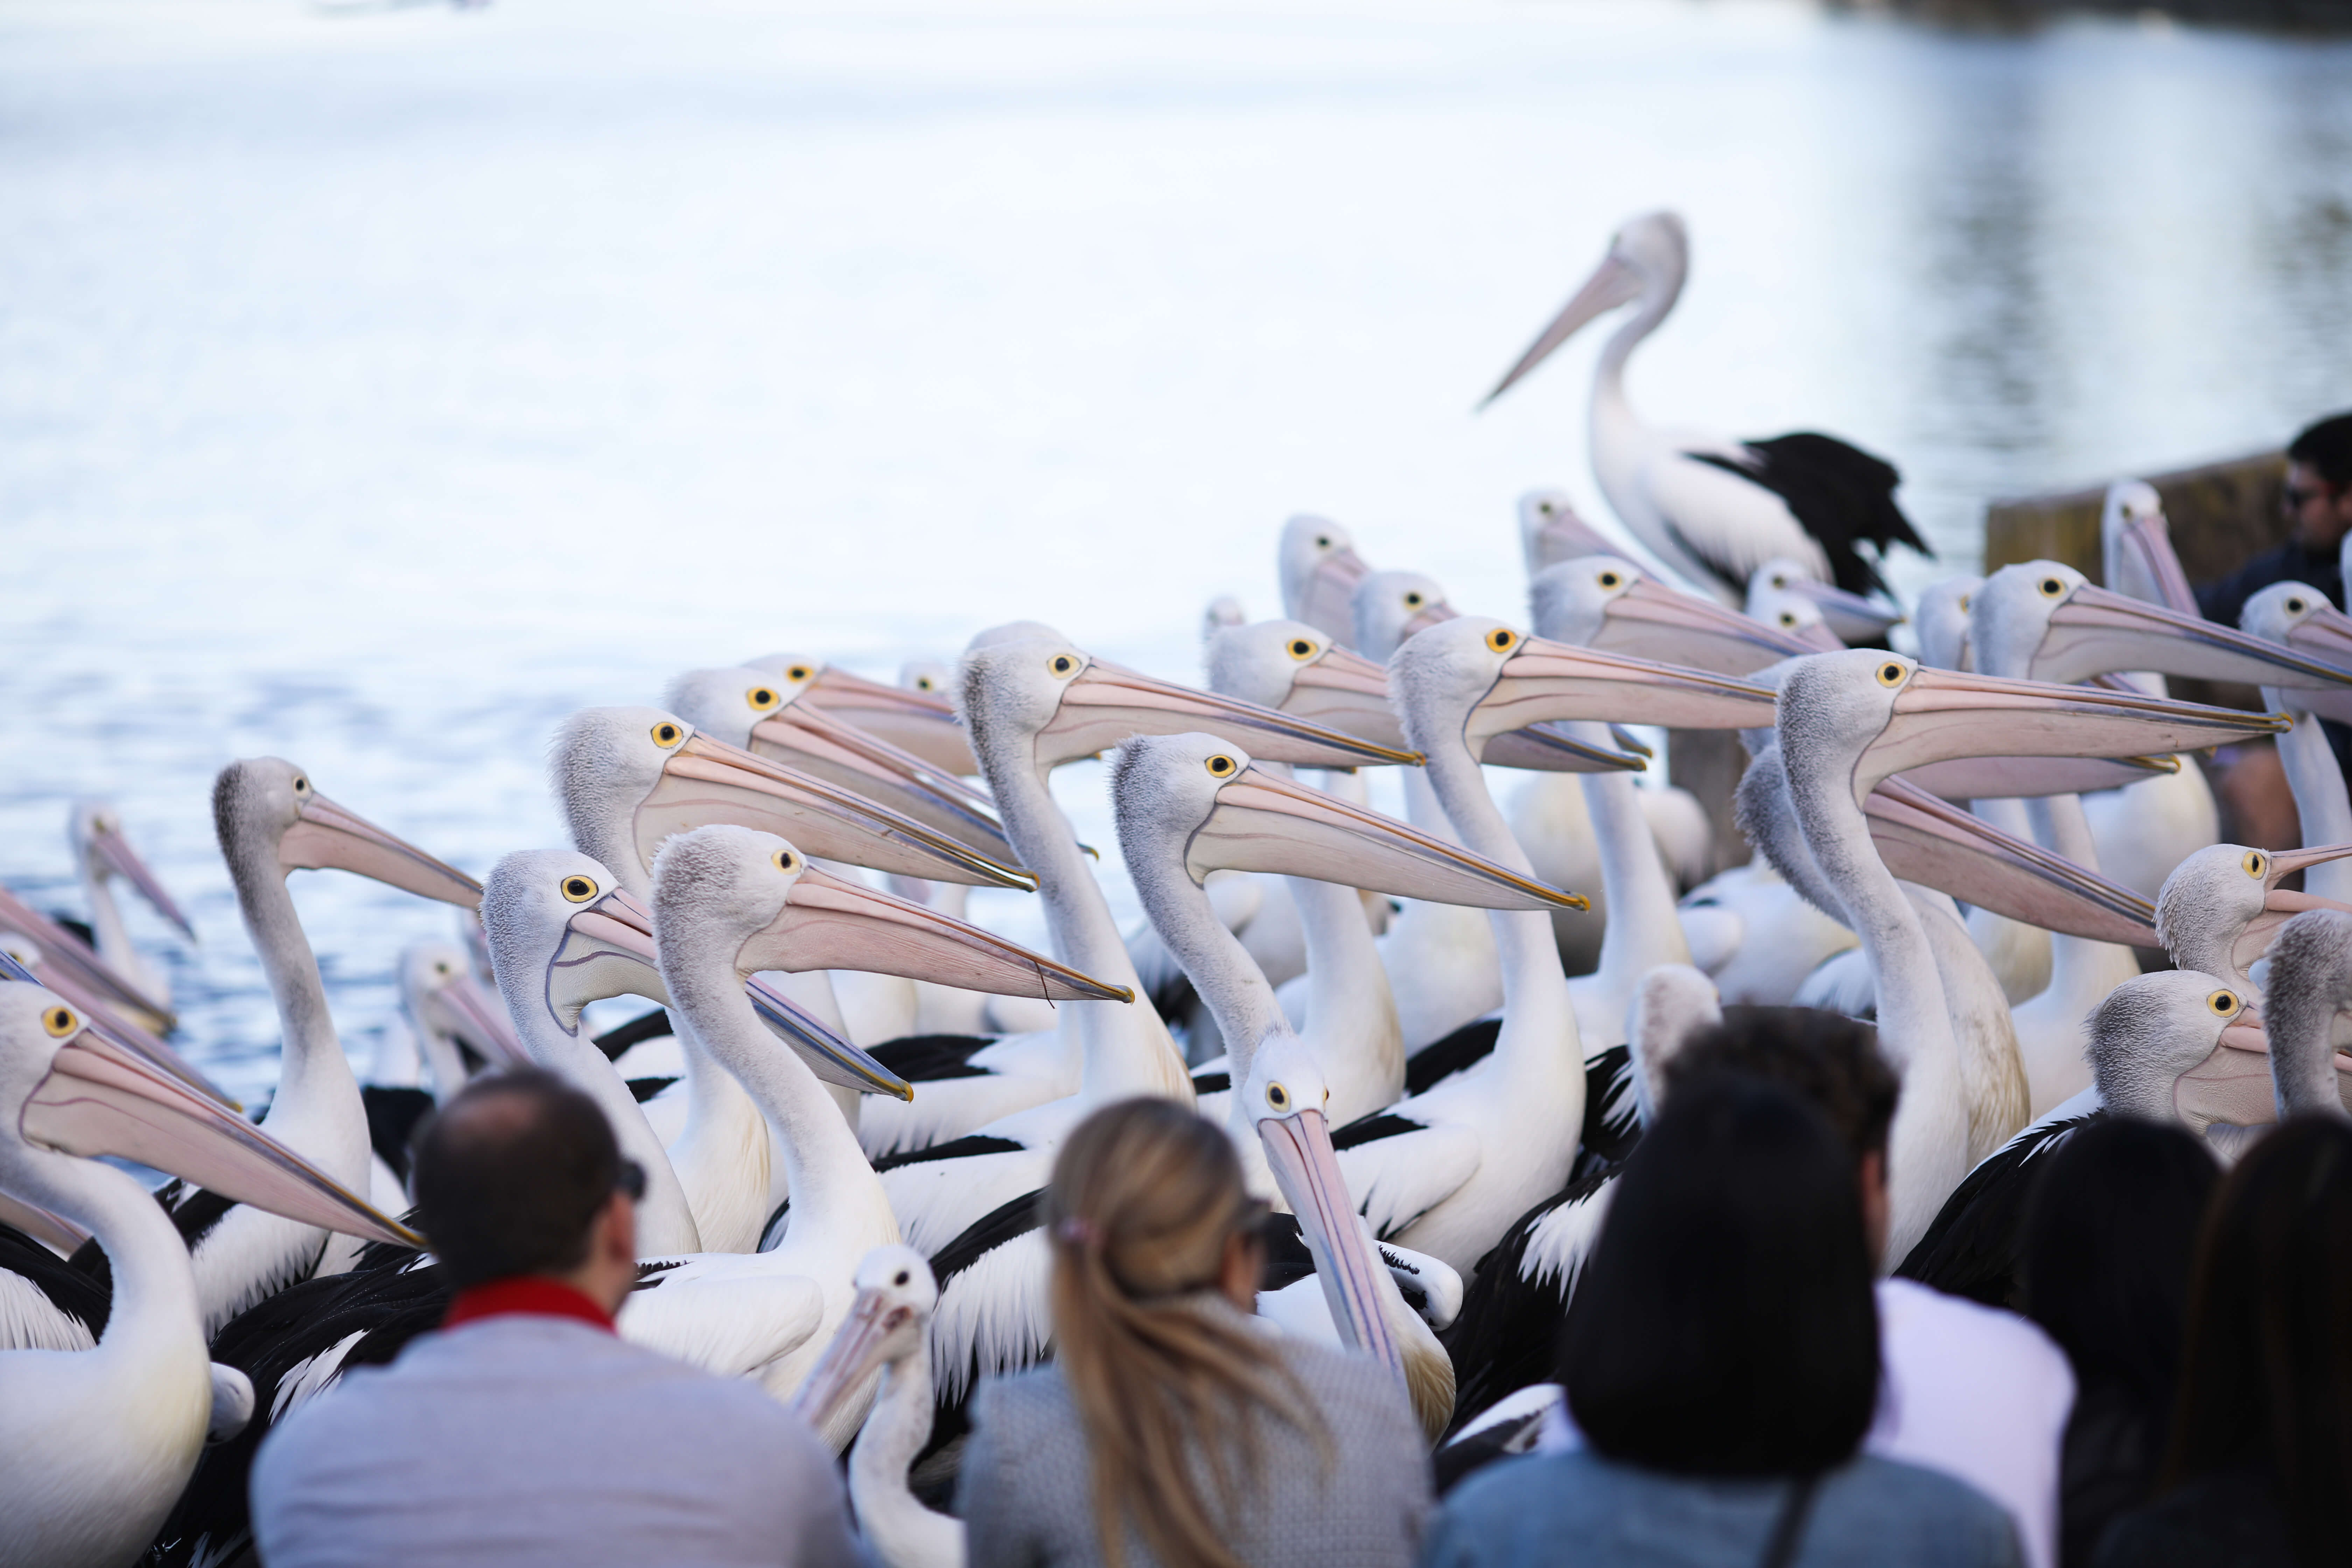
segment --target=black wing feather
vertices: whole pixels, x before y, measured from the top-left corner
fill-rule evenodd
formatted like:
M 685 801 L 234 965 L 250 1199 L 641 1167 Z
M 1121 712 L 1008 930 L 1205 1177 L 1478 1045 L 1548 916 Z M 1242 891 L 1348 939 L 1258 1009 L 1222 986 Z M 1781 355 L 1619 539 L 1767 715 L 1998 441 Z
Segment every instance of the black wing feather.
M 1886 589 L 1874 563 L 1857 548 L 1867 542 L 1880 559 L 1897 543 L 1932 557 L 1933 552 L 1893 499 L 1901 477 L 1893 464 L 1838 438 L 1815 432 L 1801 432 L 1742 442 L 1749 459 L 1743 461 L 1701 451 L 1685 455 L 1757 482 L 1780 497 L 1803 529 L 1824 548 L 1837 586 L 1860 595 Z
M 2054 1152 L 2074 1131 L 2106 1115 L 2098 1111 L 2029 1130 L 1979 1163 L 1947 1200 L 1928 1230 L 1895 1271 L 1896 1275 L 1986 1305 L 2020 1310 L 2022 1300 L 2021 1268 L 2028 1206 L 2044 1157 Z

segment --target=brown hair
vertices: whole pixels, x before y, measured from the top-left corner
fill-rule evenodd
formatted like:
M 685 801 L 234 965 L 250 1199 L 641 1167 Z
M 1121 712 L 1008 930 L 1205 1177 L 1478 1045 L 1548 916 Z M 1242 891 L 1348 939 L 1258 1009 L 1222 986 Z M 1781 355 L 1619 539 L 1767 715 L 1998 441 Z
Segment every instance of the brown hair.
M 611 1127 L 593 1100 L 542 1069 L 514 1068 L 476 1079 L 415 1131 L 412 1164 L 418 1215 L 453 1290 L 514 1275 L 563 1273 L 579 1266 L 588 1255 L 592 1227 L 621 1180 L 622 1162 Z
M 1087 1117 L 1060 1146 L 1043 1211 L 1053 1253 L 1052 1305 L 1057 1359 L 1087 1436 L 1096 1518 L 1105 1561 L 1119 1568 L 1129 1525 L 1168 1568 L 1242 1568 L 1222 1538 L 1216 1517 L 1258 1471 L 1258 1415 L 1266 1413 L 1312 1436 L 1328 1467 L 1333 1452 L 1328 1426 L 1296 1377 L 1263 1337 L 1224 1313 L 1201 1310 L 1201 1295 L 1218 1289 L 1229 1242 L 1256 1226 L 1263 1210 L 1247 1194 L 1236 1155 L 1223 1131 L 1167 1100 L 1139 1099 L 1110 1105 Z

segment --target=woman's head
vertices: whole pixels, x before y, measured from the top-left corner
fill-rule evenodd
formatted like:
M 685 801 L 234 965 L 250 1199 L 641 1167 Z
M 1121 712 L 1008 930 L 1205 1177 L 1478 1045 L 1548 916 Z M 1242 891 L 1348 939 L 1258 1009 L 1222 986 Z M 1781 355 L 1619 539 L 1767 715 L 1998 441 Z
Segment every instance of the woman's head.
M 1308 1432 L 1328 1454 L 1328 1436 L 1300 1387 L 1251 1326 L 1230 1310 L 1234 1295 L 1245 1300 L 1262 1263 L 1257 1231 L 1265 1208 L 1248 1194 L 1232 1143 L 1216 1126 L 1165 1100 L 1140 1099 L 1109 1105 L 1084 1120 L 1060 1146 L 1043 1211 L 1054 1258 L 1051 1294 L 1057 1361 L 1087 1433 L 1097 1527 L 1106 1561 L 1119 1563 L 1129 1526 L 1170 1568 L 1239 1568 L 1216 1527 L 1217 1506 L 1250 1482 L 1257 1452 L 1256 1418 L 1267 1414 Z
M 2119 1383 L 2157 1412 L 2168 1410 L 2177 1384 L 2195 1242 L 2221 1172 L 2202 1142 L 2178 1126 L 2111 1117 L 2072 1133 L 2044 1164 L 2032 1200 L 2022 1258 L 2027 1312 L 2065 1350 L 2081 1380 Z
M 2352 1124 L 2317 1118 L 2287 1121 L 2260 1142 L 2222 1182 L 2200 1239 L 2190 1298 L 2189 1335 L 2168 1470 L 2174 1480 L 2250 1464 L 2263 1465 L 2275 1478 L 2301 1562 L 2313 1564 L 2352 1560 Z
M 1596 1451 L 1630 1463 L 1685 1474 L 1752 1476 L 1807 1473 L 1840 1464 L 1856 1450 L 1874 1414 L 1879 1366 L 1873 1277 L 1853 1155 L 1822 1113 L 1778 1084 L 1727 1074 L 1680 1086 L 1628 1163 L 1566 1323 L 1561 1371 L 1575 1419 Z

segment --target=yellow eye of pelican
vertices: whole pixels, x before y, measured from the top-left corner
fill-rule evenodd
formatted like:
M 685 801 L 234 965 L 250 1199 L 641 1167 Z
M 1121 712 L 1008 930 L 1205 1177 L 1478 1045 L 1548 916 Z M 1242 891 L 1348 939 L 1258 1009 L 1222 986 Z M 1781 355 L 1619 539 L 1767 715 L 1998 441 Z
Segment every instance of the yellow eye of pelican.
M 1328 535 L 1318 535 L 1315 541 L 1315 544 L 1318 549 L 1328 550 L 1331 546 L 1332 542 Z
M 1076 668 L 1076 661 L 1068 654 L 1057 654 L 1049 660 L 1049 671 L 1058 677 L 1070 675 Z
M 1312 658 L 1317 650 L 1314 643 L 1308 639 L 1301 637 L 1290 640 L 1286 647 L 1286 652 L 1296 660 L 1303 662 Z
M 666 750 L 678 745 L 685 737 L 685 731 L 680 725 L 673 721 L 665 721 L 653 726 L 650 732 L 652 740 L 659 747 Z
M 2291 597 L 2286 602 L 2286 608 L 2290 614 L 2302 614 L 2305 607 L 2304 600 L 2299 597 Z
M 2065 592 L 2065 585 L 2063 580 L 2053 576 L 2048 576 L 2041 580 L 2038 586 L 2042 596 L 2055 598 L 2060 596 Z
M 779 870 L 789 873 L 796 869 L 799 863 L 794 852 L 787 847 L 776 851 L 772 857 L 772 861 Z
M 1959 610 L 1965 613 L 1970 609 L 1972 595 L 1964 595 L 1959 597 L 1958 604 Z
M 1599 575 L 1598 584 L 1605 589 L 1613 589 L 1620 585 L 1622 580 L 1621 574 L 1613 571 L 1605 571 Z
M 929 691 L 934 689 L 934 683 L 932 678 L 927 675 L 917 678 L 914 684 L 918 690 Z
M 1507 627 L 1496 627 L 1487 634 L 1484 641 L 1496 653 L 1507 653 L 1515 645 L 1517 640 L 1517 635 Z
M 293 781 L 292 787 L 297 795 L 310 792 L 310 785 L 306 776 L 297 774 Z
M 766 686 L 757 686 L 745 694 L 748 704 L 756 711 L 766 712 L 779 706 L 782 700 L 780 695 L 773 688 Z
M 795 684 L 803 683 L 811 679 L 814 672 L 809 665 L 797 663 L 789 667 L 784 673 L 787 680 Z
M 1793 613 L 1785 610 L 1779 615 L 1780 624 L 1786 627 L 1794 627 L 1797 624 L 1797 618 Z
M 2267 868 L 2266 858 L 2261 851 L 2249 849 L 2242 858 L 2242 868 L 2249 877 L 2260 880 L 2265 876 Z
M 1423 595 L 1417 591 L 1409 591 L 1403 596 L 1403 605 L 1409 608 L 1420 608 L 1423 602 Z
M 78 1016 L 68 1007 L 58 1005 L 43 1012 L 42 1020 L 46 1032 L 52 1037 L 64 1038 L 77 1032 L 81 1026 Z
M 2240 999 L 2231 992 L 2225 988 L 2212 993 L 2207 997 L 2207 1004 L 2211 1012 L 2217 1016 L 2226 1017 L 2235 1013 L 2241 1006 Z
M 899 1287 L 905 1287 L 910 1282 L 910 1271 L 901 1269 L 894 1276 L 894 1284 Z
M 1270 1107 L 1278 1111 L 1286 1110 L 1290 1103 L 1291 1098 L 1285 1086 L 1278 1082 L 1272 1082 L 1266 1087 L 1265 1097 Z
M 1219 752 L 1206 759 L 1204 765 L 1212 776 L 1222 779 L 1233 776 L 1240 770 L 1238 764 L 1233 757 Z
M 1538 509 L 1542 515 L 1549 516 L 1554 512 L 1554 503 L 1547 500 L 1538 502 Z
M 586 903 L 595 899 L 601 891 L 599 885 L 592 879 L 579 874 L 564 879 L 560 885 L 560 891 L 567 900 L 575 903 Z
M 1900 663 L 1890 660 L 1878 667 L 1875 672 L 1876 679 L 1882 686 L 1889 688 L 1897 687 L 1904 683 L 1906 674 L 1905 667 Z

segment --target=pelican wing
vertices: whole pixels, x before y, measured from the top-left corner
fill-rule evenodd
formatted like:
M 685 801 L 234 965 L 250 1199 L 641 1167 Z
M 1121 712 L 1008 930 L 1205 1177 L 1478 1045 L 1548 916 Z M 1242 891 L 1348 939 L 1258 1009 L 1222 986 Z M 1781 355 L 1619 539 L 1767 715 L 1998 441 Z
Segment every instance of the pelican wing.
M 664 1259 L 640 1265 L 641 1279 L 622 1308 L 617 1325 L 622 1336 L 633 1342 L 727 1377 L 751 1375 L 803 1345 L 817 1329 L 823 1317 L 823 1291 L 806 1276 L 780 1272 L 764 1254 L 696 1254 L 675 1260 Z
M 1349 1192 L 1357 1196 L 1359 1210 L 1381 1240 L 1392 1238 L 1459 1190 L 1476 1172 L 1482 1161 L 1482 1142 L 1473 1131 L 1458 1125 L 1422 1123 L 1391 1110 L 1367 1117 L 1337 1131 L 1332 1141 Z
M 1809 535 L 1784 500 L 1732 458 L 1707 452 L 1675 452 L 1660 455 L 1645 466 L 1640 480 L 1677 549 L 1700 563 L 1718 580 L 1708 584 L 1744 600 L 1748 582 L 1757 569 L 1770 560 L 1784 558 L 1812 563 L 1826 578 L 1831 568 L 1821 543 Z

